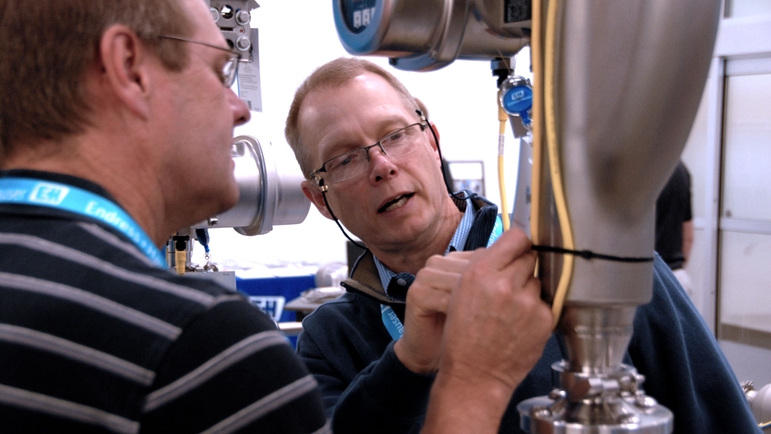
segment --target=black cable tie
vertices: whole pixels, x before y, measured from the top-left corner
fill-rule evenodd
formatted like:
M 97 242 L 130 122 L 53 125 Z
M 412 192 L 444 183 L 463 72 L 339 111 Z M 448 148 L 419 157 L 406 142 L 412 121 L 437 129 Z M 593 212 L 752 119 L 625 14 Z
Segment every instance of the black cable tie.
M 574 250 L 551 246 L 532 245 L 532 250 L 539 252 L 555 253 L 562 254 L 569 254 L 582 257 L 585 260 L 598 259 L 621 262 L 641 263 L 642 262 L 652 262 L 655 257 L 621 257 L 596 253 L 589 250 Z

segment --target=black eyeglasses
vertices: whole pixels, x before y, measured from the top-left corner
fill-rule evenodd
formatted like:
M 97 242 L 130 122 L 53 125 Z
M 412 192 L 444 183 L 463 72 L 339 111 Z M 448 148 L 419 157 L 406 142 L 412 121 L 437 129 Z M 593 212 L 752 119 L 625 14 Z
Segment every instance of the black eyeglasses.
M 416 149 L 414 145 L 422 132 L 427 128 L 427 123 L 418 122 L 390 133 L 384 138 L 372 145 L 355 149 L 327 160 L 320 168 L 311 172 L 310 177 L 318 180 L 321 179 L 320 173 L 325 173 L 325 179 L 330 183 L 341 182 L 355 177 L 365 172 L 368 167 L 371 158 L 369 152 L 374 147 L 379 147 L 382 153 L 392 158 L 400 158 L 410 153 Z
M 174 36 L 161 35 L 159 38 L 181 41 L 205 46 L 223 51 L 228 53 L 229 57 L 222 68 L 221 79 L 224 86 L 230 88 L 233 84 L 237 76 L 238 64 L 241 58 L 241 54 L 231 49 L 207 43 Z

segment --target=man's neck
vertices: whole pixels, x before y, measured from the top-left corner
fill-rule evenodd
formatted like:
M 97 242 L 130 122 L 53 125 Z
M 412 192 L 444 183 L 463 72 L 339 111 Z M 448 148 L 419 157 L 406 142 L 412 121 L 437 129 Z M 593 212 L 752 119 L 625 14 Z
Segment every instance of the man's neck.
M 162 220 L 157 217 L 163 211 L 157 193 L 159 189 L 149 185 L 136 185 L 141 180 L 151 181 L 156 176 L 136 176 L 142 169 L 142 164 L 136 164 L 127 158 L 113 161 L 82 151 L 87 148 L 73 142 L 53 147 L 46 145 L 14 153 L 3 161 L 2 170 L 27 169 L 69 175 L 84 179 L 99 185 L 112 195 L 115 200 L 137 223 L 148 235 L 156 245 L 163 245 L 171 234 L 167 229 L 158 227 L 157 222 Z M 58 151 L 47 151 L 58 147 Z

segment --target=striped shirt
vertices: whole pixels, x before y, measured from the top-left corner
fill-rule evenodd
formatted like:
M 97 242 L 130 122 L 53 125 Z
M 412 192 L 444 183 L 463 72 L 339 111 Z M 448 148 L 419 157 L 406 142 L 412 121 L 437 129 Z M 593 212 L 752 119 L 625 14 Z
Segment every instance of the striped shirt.
M 206 279 L 178 275 L 157 267 L 119 233 L 91 219 L 64 211 L 25 205 L 0 205 L 0 432 L 104 432 L 123 433 L 252 432 L 315 433 L 330 432 L 315 381 L 271 320 L 241 296 Z M 2 173 L 66 183 L 109 197 L 101 188 L 83 180 L 38 172 L 16 171 Z

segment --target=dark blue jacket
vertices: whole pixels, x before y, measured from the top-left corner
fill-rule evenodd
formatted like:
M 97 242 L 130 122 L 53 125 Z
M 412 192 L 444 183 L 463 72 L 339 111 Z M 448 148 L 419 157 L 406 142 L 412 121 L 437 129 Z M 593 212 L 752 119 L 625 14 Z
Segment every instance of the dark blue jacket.
M 390 304 L 403 319 L 404 304 L 390 302 L 385 296 L 371 253 L 366 251 L 344 284 L 348 292 L 338 299 L 324 304 L 303 320 L 303 331 L 298 338 L 297 351 L 317 380 L 335 433 L 419 433 L 424 418 L 433 376 L 416 374 L 405 368 L 393 353 L 393 341 L 381 320 L 380 304 Z M 648 394 L 674 413 L 675 434 L 695 433 L 759 433 L 741 388 L 712 334 L 664 262 L 656 255 L 654 266 L 653 301 L 638 308 L 634 324 L 634 332 L 625 362 L 633 365 L 646 379 L 642 386 Z M 520 433 L 517 404 L 525 399 L 546 395 L 560 384 L 558 376 L 550 367 L 553 363 L 567 358 L 566 349 L 556 334 L 547 343 L 542 358 L 516 390 L 501 425 L 500 433 Z M 490 235 L 497 213 L 496 206 L 478 197 L 474 201 L 476 216 L 465 250 L 484 246 Z

